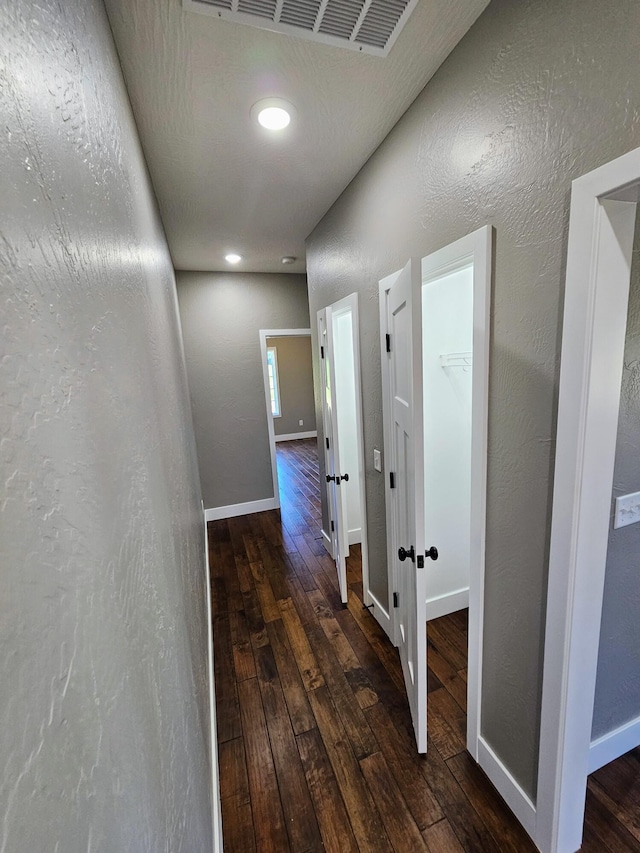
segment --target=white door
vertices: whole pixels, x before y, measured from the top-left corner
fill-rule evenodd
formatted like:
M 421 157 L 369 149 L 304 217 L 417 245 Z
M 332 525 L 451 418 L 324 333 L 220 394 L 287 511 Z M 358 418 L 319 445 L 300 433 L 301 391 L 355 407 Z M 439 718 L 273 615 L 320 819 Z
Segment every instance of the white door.
M 425 573 L 423 424 L 421 321 L 421 271 L 419 262 L 411 260 L 398 276 L 388 293 L 387 314 L 389 374 L 392 408 L 391 429 L 392 469 L 395 483 L 391 493 L 391 534 L 398 594 L 397 607 L 398 643 L 418 750 L 426 753 L 427 742 L 426 578 Z
M 332 326 L 331 307 L 318 311 L 318 326 L 323 397 L 323 420 L 325 467 L 329 513 L 330 518 L 332 555 L 336 565 L 342 602 L 347 604 L 348 594 L 346 572 L 346 559 L 348 555 L 348 530 L 347 503 L 340 485 L 349 479 L 349 473 L 342 470 L 340 466 L 336 397 L 335 363 Z

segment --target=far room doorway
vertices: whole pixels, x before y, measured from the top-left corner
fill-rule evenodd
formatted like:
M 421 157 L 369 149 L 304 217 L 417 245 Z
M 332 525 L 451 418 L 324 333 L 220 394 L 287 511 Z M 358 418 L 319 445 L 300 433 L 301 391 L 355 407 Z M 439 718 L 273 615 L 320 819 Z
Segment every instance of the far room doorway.
M 274 494 L 276 507 L 281 507 L 283 502 L 283 490 L 292 486 L 281 481 L 280 470 L 286 457 L 294 457 L 287 450 L 288 444 L 305 442 L 312 446 L 312 456 L 317 444 L 310 329 L 273 329 L 260 331 L 260 342 Z M 310 475 L 317 480 L 317 472 Z M 284 470 L 289 470 L 284 463 Z

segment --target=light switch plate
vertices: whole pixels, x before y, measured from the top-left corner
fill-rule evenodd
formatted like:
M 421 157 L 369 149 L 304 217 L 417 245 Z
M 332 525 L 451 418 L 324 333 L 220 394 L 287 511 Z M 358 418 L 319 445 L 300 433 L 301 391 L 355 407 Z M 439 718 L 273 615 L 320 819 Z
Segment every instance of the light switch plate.
M 304 424 L 304 423 L 303 419 L 300 419 L 299 422 L 299 426 L 303 426 Z
M 374 465 L 374 469 L 381 473 L 382 467 L 381 454 L 380 450 L 374 448 L 373 455 Z
M 640 492 L 635 492 L 615 499 L 614 526 L 615 529 L 623 527 L 640 521 Z

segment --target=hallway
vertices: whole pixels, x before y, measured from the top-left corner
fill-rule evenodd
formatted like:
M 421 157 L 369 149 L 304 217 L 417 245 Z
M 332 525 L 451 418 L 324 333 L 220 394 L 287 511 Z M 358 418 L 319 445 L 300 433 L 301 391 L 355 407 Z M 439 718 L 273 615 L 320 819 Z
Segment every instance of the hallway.
M 225 851 L 285 853 L 368 851 L 378 853 L 489 851 L 495 853 L 535 851 L 533 844 L 465 750 L 466 654 L 466 610 L 429 623 L 429 751 L 425 757 L 416 754 L 398 654 L 363 604 L 358 547 L 348 561 L 349 605 L 342 608 L 334 565 L 322 546 L 316 440 L 279 443 L 277 447 L 282 509 L 208 523 L 212 579 L 218 738 Z M 608 810 L 605 791 L 591 781 L 584 850 L 590 853 L 640 851 L 640 845 Z M 616 774 L 610 784 L 620 788 L 625 775 Z

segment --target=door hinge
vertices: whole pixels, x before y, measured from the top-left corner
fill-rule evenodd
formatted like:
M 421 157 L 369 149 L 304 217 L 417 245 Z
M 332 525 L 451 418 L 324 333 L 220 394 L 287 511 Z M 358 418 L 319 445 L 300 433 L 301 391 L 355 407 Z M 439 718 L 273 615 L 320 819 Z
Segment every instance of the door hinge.
M 321 358 L 324 359 L 324 347 L 322 346 L 320 347 L 321 353 Z
M 326 444 L 326 448 L 329 449 L 329 438 L 327 437 L 325 438 Z
M 335 531 L 335 527 L 334 522 L 335 521 L 331 520 L 331 531 L 333 532 Z
M 396 487 L 395 484 L 395 476 L 394 472 L 389 472 L 390 486 L 391 489 L 394 489 Z
M 389 333 L 387 333 L 386 336 L 386 349 L 387 353 L 391 353 L 391 337 Z
M 393 604 L 394 608 L 398 608 L 399 606 L 399 595 L 396 591 L 393 594 Z

